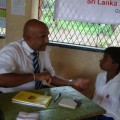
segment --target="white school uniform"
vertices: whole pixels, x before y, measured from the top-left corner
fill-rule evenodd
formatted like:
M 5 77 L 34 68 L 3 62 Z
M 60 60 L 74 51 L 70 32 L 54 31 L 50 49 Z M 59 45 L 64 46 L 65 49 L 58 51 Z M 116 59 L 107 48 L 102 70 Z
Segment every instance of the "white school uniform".
M 115 120 L 120 120 L 120 73 L 117 75 L 112 79 L 106 83 L 107 79 L 106 76 L 107 78 L 107 72 L 101 72 L 103 73 L 99 73 L 96 80 L 95 91 L 94 98 L 93 96 L 93 101 L 105 109 L 108 112 L 104 115 L 106 116 L 115 118 L 113 119 Z
M 20 74 L 29 73 L 33 73 L 34 69 L 33 67 L 33 63 L 31 54 L 33 51 L 24 40 L 19 40 L 19 41 L 11 43 L 6 46 L 2 49 L 0 51 L 0 74 L 9 73 L 22 73 Z M 51 65 L 48 53 L 47 51 L 41 51 L 40 50 L 39 55 L 40 61 L 39 59 L 40 65 L 40 70 L 41 72 L 45 69 L 49 71 L 52 76 L 56 75 Z M 0 91 L 2 91 L 4 93 L 9 92 L 13 92 L 23 90 L 33 90 L 35 87 L 35 81 L 32 81 L 16 87 L 8 88 L 0 87 Z

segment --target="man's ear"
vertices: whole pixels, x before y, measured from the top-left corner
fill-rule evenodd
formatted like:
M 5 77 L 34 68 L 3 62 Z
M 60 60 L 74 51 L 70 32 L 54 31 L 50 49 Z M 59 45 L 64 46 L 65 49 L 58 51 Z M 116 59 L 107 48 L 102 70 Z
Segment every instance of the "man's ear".
M 118 63 L 114 63 L 115 68 L 118 69 L 119 68 L 119 64 Z
M 29 36 L 23 35 L 24 40 L 29 44 L 31 43 L 31 40 Z

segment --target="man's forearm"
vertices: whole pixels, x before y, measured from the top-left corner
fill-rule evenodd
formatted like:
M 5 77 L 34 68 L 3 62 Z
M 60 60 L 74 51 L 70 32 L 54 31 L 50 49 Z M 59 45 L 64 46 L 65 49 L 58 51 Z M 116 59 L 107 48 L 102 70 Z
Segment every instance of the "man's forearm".
M 69 83 L 69 81 L 58 77 L 56 76 L 54 76 L 52 80 L 51 84 L 55 86 L 69 86 L 67 85 L 71 86 Z
M 33 80 L 34 78 L 33 79 L 33 74 L 31 73 L 23 74 L 11 73 L 8 73 L 4 74 L 0 74 L 0 87 L 14 87 L 24 84 Z

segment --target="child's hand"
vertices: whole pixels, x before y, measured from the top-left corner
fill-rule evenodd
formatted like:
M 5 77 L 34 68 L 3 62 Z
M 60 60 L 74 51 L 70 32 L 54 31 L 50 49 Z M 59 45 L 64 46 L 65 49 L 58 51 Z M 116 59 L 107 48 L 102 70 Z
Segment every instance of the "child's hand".
M 71 86 L 78 90 L 83 90 L 87 88 L 88 88 L 89 84 L 90 84 L 90 80 L 88 79 L 83 79 L 79 78 L 81 79 L 73 80 L 74 81 L 70 84 L 73 84 Z

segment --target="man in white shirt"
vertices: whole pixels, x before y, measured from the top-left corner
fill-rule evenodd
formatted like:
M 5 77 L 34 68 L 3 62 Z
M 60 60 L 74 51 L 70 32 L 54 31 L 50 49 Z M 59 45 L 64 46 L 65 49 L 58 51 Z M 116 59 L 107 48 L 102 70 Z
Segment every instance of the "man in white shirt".
M 2 49 L 0 51 L 0 91 L 4 93 L 9 92 L 24 90 L 30 90 L 35 89 L 35 80 L 42 81 L 42 85 L 45 80 L 47 83 L 48 84 L 56 86 L 71 86 L 77 89 L 78 90 L 84 89 L 88 86 L 89 82 L 89 80 L 87 79 L 83 80 L 79 79 L 72 81 L 67 81 L 56 76 L 54 71 L 51 65 L 47 51 L 45 50 L 47 45 L 49 41 L 48 38 L 49 32 L 48 28 L 45 23 L 35 19 L 30 19 L 32 20 L 27 21 L 24 27 L 23 34 L 23 39 L 16 42 L 11 43 L 6 46 Z M 39 56 L 40 72 L 38 73 L 34 73 L 33 60 L 32 52 L 39 52 Z

